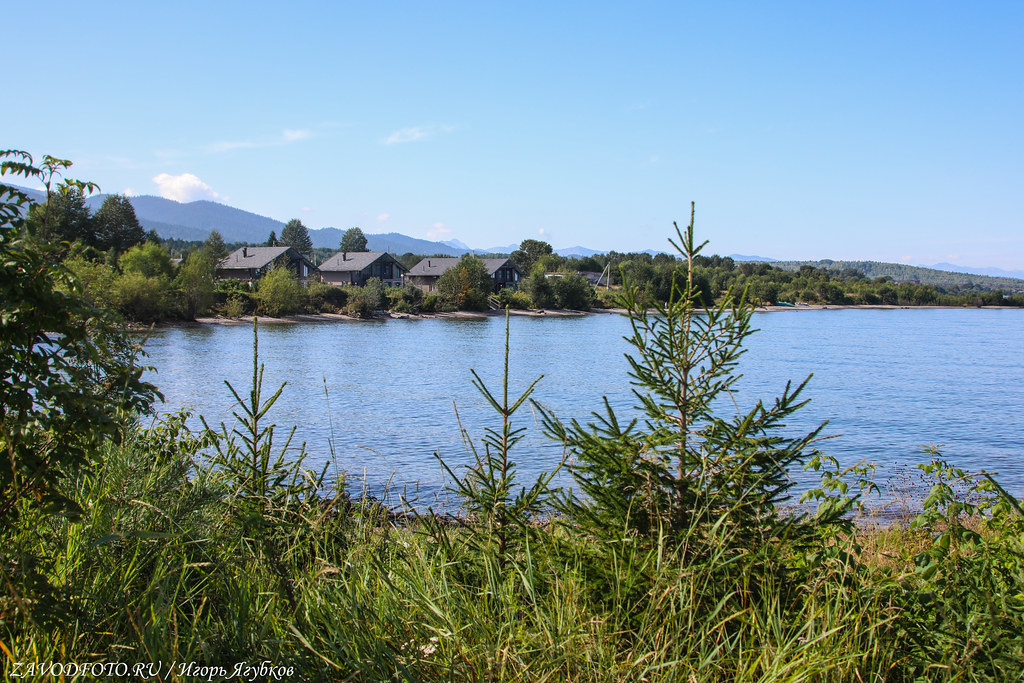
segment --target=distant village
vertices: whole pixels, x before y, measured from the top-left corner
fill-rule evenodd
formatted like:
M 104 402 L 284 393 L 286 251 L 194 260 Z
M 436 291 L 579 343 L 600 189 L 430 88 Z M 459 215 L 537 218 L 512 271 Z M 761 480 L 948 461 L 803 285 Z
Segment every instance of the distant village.
M 318 275 L 323 282 L 338 286 L 365 286 L 368 279 L 377 277 L 385 286 L 398 286 L 411 285 L 427 293 L 435 292 L 441 276 L 459 263 L 460 259 L 452 257 L 425 257 L 410 270 L 388 252 L 339 252 L 317 266 L 292 246 L 246 246 L 235 250 L 219 263 L 217 269 L 217 278 L 246 281 L 252 284 L 278 265 L 284 265 L 303 282 Z M 507 288 L 517 289 L 525 275 L 510 257 L 481 259 L 493 283 L 493 294 Z

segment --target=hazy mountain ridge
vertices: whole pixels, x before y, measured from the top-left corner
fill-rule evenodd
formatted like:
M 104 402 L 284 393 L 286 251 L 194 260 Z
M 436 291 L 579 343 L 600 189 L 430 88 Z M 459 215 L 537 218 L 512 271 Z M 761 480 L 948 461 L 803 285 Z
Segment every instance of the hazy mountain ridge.
M 841 272 L 845 270 L 855 270 L 862 273 L 868 278 L 888 277 L 897 282 L 915 282 L 942 287 L 975 288 L 989 290 L 1024 291 L 1024 280 L 1019 279 L 949 271 L 926 267 L 886 262 L 864 261 L 839 261 L 826 259 L 815 261 L 777 261 L 770 263 L 774 267 L 797 272 L 801 266 L 807 265 L 833 272 Z

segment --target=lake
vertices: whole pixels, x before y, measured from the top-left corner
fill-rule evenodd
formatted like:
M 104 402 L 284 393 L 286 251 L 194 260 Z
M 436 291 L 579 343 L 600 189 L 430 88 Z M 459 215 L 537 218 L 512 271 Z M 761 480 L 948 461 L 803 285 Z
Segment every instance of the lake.
M 927 444 L 941 444 L 944 458 L 966 469 L 998 472 L 1000 482 L 1019 498 L 1024 494 L 1024 309 L 842 309 L 758 313 L 740 367 L 737 401 L 740 410 L 780 395 L 788 379 L 796 383 L 814 373 L 803 397 L 812 400 L 786 428 L 806 432 L 828 419 L 824 433 L 837 436 L 818 445 L 846 465 L 866 459 L 880 466 L 876 479 L 884 489 L 912 487 L 917 475 L 908 466 L 928 459 L 920 450 Z M 461 438 L 460 423 L 477 440 L 485 427 L 500 428 L 500 422 L 471 384 L 472 367 L 496 395 L 500 396 L 505 328 L 503 316 L 478 319 L 441 318 L 264 325 L 259 328 L 260 360 L 265 366 L 264 395 L 288 383 L 270 415 L 280 444 L 294 424 L 296 444 L 305 442 L 311 466 L 327 463 L 347 473 L 351 485 L 377 495 L 403 493 L 432 504 L 446 483 L 435 452 L 455 468 L 472 460 Z M 628 319 L 610 313 L 573 317 L 511 317 L 510 396 L 514 397 L 542 373 L 533 397 L 566 421 L 601 410 L 603 397 L 626 416 L 637 403 L 628 378 Z M 233 400 L 225 381 L 247 396 L 252 376 L 252 327 L 247 325 L 209 325 L 155 330 L 145 344 L 154 372 L 146 376 L 165 393 L 164 413 L 185 408 L 215 424 L 232 422 Z M 513 418 L 529 432 L 513 454 L 525 481 L 559 462 L 562 448 L 544 437 L 529 405 Z M 803 472 L 793 474 L 801 489 L 816 480 Z

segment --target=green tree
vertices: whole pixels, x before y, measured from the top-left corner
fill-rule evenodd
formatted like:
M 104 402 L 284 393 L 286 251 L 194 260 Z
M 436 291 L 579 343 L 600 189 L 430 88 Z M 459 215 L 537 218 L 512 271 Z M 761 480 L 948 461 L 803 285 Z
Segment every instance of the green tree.
M 171 282 L 169 277 L 165 275 L 148 276 L 138 271 L 129 270 L 117 277 L 113 283 L 113 296 L 120 310 L 127 319 L 138 322 L 155 322 L 166 317 L 171 308 Z
M 94 306 L 112 309 L 117 307 L 113 292 L 113 285 L 117 275 L 114 269 L 103 262 L 90 260 L 80 254 L 76 254 L 65 260 L 64 265 L 71 273 L 79 285 L 78 294 Z
M 528 279 L 524 282 L 523 286 L 530 298 L 533 306 L 540 309 L 553 308 L 556 304 L 555 294 L 553 286 L 547 277 L 546 272 L 542 265 L 535 265 Z
M 553 253 L 552 246 L 546 242 L 532 239 L 526 239 L 521 242 L 520 247 L 511 254 L 511 258 L 515 264 L 519 267 L 522 272 L 527 273 L 531 272 L 534 265 L 542 256 Z
M 493 281 L 481 259 L 473 255 L 468 254 L 463 256 L 457 264 L 443 273 L 438 281 L 437 292 L 459 310 L 484 310 L 487 306 L 487 300 L 493 285 Z
M 344 234 L 340 243 L 340 250 L 344 252 L 364 252 L 368 251 L 367 244 L 367 239 L 362 230 L 358 227 L 354 227 L 347 230 Z
M 132 272 L 139 273 L 147 277 L 153 277 L 164 276 L 168 278 L 172 275 L 174 267 L 171 261 L 170 255 L 165 248 L 160 245 L 147 241 L 134 246 L 122 254 L 118 263 L 122 272 Z
M 293 272 L 283 267 L 276 267 L 258 282 L 256 296 L 260 310 L 263 314 L 274 317 L 292 314 L 300 311 L 302 307 L 304 291 Z
M 94 217 L 97 243 L 100 249 L 112 251 L 116 254 L 122 253 L 131 247 L 146 240 L 146 233 L 138 220 L 133 206 L 128 198 L 122 195 L 112 195 L 106 198 Z
M 215 266 L 228 256 L 228 250 L 220 233 L 215 228 L 209 234 L 203 245 L 206 254 Z
M 282 232 L 279 242 L 280 246 L 289 246 L 294 248 L 306 257 L 312 256 L 313 248 L 312 242 L 307 229 L 299 219 L 291 219 L 285 226 Z
M 780 509 L 793 483 L 787 472 L 803 463 L 821 427 L 807 434 L 780 436 L 779 429 L 804 404 L 798 398 L 807 381 L 794 388 L 788 383 L 781 396 L 768 405 L 758 402 L 751 411 L 730 417 L 718 414 L 739 377 L 736 371 L 744 340 L 750 335 L 753 310 L 744 298 L 727 298 L 717 306 L 705 306 L 692 278 L 694 260 L 703 246 L 694 244 L 692 220 L 684 232 L 677 227 L 678 249 L 688 263 L 685 280 L 677 281 L 668 303 L 652 302 L 629 282 L 623 289 L 621 304 L 630 319 L 632 353 L 627 356 L 637 399 L 643 412 L 642 419 L 623 423 L 608 403 L 596 422 L 583 427 L 574 421 L 568 428 L 546 411 L 544 421 L 548 434 L 567 446 L 572 472 L 582 497 L 568 500 L 564 511 L 576 523 L 601 538 L 632 543 L 635 537 L 651 549 L 662 539 L 684 549 L 687 558 L 698 562 L 708 550 L 729 548 L 743 552 L 758 548 L 769 554 L 777 542 L 799 536 L 803 517 Z
M 219 260 L 215 260 L 205 247 L 190 253 L 180 268 L 175 283 L 182 295 L 181 299 L 184 308 L 183 312 L 186 319 L 191 320 L 208 308 L 212 304 L 215 290 L 215 265 Z
M 77 188 L 71 187 L 66 192 L 54 191 L 49 193 L 47 201 L 43 204 L 32 206 L 28 213 L 26 228 L 29 234 L 43 241 L 56 242 L 79 242 L 88 246 L 97 246 L 98 242 L 93 218 L 89 209 L 85 203 L 84 193 Z
M 553 278 L 552 288 L 557 307 L 562 309 L 581 310 L 590 310 L 593 300 L 593 289 L 586 277 L 578 274 L 565 274 L 560 277 Z
M 25 197 L 0 187 L 0 447 L 4 464 L 0 469 L 0 519 L 4 523 L 31 508 L 76 511 L 73 494 L 64 487 L 67 478 L 97 462 L 101 444 L 121 434 L 120 411 L 146 410 L 158 395 L 154 386 L 141 381 L 142 370 L 135 365 L 137 346 L 120 333 L 115 320 L 77 295 L 79 286 L 68 269 L 58 263 L 55 250 L 18 238 L 16 226 Z M 71 163 L 46 156 L 38 167 L 28 153 L 17 151 L 0 152 L 0 175 L 12 174 L 43 182 L 49 188 L 55 169 L 67 169 Z M 9 570 L 10 557 L 0 557 L 6 578 L 25 579 L 24 569 Z
M 277 246 L 278 243 L 278 239 L 276 235 L 276 232 L 272 230 L 269 236 L 265 246 Z

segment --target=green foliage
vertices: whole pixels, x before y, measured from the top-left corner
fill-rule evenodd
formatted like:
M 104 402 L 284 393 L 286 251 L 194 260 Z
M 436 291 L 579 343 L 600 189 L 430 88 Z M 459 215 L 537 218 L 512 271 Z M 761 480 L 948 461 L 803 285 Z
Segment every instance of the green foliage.
M 540 258 L 546 255 L 552 254 L 552 246 L 546 242 L 532 239 L 522 240 L 519 248 L 511 254 L 511 259 L 520 269 L 523 273 L 530 273 L 534 266 Z
M 555 307 L 556 303 L 554 288 L 549 279 L 543 266 L 538 264 L 532 269 L 528 278 L 523 284 L 523 289 L 529 296 L 534 308 L 543 309 Z
M 260 312 L 271 317 L 276 317 L 297 313 L 301 311 L 304 301 L 304 293 L 301 285 L 293 273 L 284 267 L 275 267 L 264 277 L 258 281 L 257 289 L 255 295 Z
M 463 256 L 455 266 L 444 272 L 438 280 L 437 291 L 443 298 L 458 310 L 487 310 L 487 299 L 491 292 L 493 281 L 481 259 L 475 256 L 468 254 Z
M 164 319 L 171 312 L 173 305 L 170 290 L 171 280 L 165 275 L 150 277 L 136 271 L 129 271 L 115 278 L 112 287 L 112 295 L 117 304 L 119 310 L 128 320 L 149 323 Z
M 307 258 L 313 253 L 313 245 L 307 229 L 299 219 L 291 219 L 286 224 L 282 231 L 278 244 L 280 246 L 289 246 L 294 248 Z
M 130 248 L 122 254 L 118 262 L 121 270 L 126 273 L 138 273 L 149 278 L 163 276 L 169 278 L 173 273 L 174 268 L 171 262 L 170 254 L 161 245 L 150 242 L 144 242 Z
M 701 554 L 713 551 L 700 548 L 701 539 L 714 538 L 716 544 L 772 543 L 795 532 L 801 520 L 778 511 L 792 483 L 786 472 L 802 463 L 819 430 L 797 437 L 782 437 L 777 431 L 802 404 L 798 398 L 807 380 L 794 389 L 788 383 L 781 397 L 768 406 L 759 401 L 751 411 L 729 418 L 716 414 L 738 377 L 735 371 L 751 326 L 752 307 L 743 299 L 726 298 L 719 306 L 705 307 L 691 277 L 675 283 L 668 303 L 650 303 L 633 284 L 623 287 L 621 303 L 633 327 L 627 340 L 635 351 L 627 356 L 644 419 L 622 423 L 606 401 L 605 413 L 585 427 L 574 421 L 568 428 L 547 412 L 544 423 L 549 434 L 566 445 L 572 457 L 571 471 L 584 497 L 566 501 L 564 509 L 573 521 L 602 536 L 628 534 L 653 544 L 664 534 L 690 546 L 689 552 Z M 693 273 L 693 262 L 703 245 L 694 244 L 692 220 L 684 232 L 677 227 L 678 248 L 688 264 L 687 273 Z M 724 541 L 720 534 L 727 532 L 730 540 Z
M 185 319 L 191 320 L 211 306 L 214 300 L 215 288 L 215 271 L 217 260 L 213 254 L 205 248 L 190 253 L 180 268 L 174 284 L 181 293 L 181 302 Z
M 501 420 L 477 442 L 463 432 L 473 457 L 466 471 L 449 470 L 462 515 L 390 510 L 370 499 L 350 500 L 342 484 L 305 468 L 305 449 L 277 437 L 270 413 L 285 385 L 267 397 L 254 328 L 252 382 L 246 392 L 227 385 L 237 407 L 232 425 L 190 433 L 186 413 L 145 424 L 137 418 L 155 396 L 131 361 L 135 352 L 103 313 L 76 296 L 76 278 L 54 258 L 64 252 L 16 237 L 17 196 L 6 192 L 0 212 L 0 444 L 6 464 L 0 467 L 0 643 L 8 676 L 19 662 L 189 662 L 232 669 L 235 663 L 264 661 L 296 667 L 291 677 L 304 680 L 797 681 L 1018 680 L 1024 647 L 1024 508 L 986 472 L 973 476 L 944 460 L 936 448 L 921 469 L 930 487 L 911 529 L 872 530 L 842 518 L 874 490 L 870 465 L 841 468 L 835 460 L 811 450 L 807 466 L 820 472 L 821 486 L 805 496 L 819 505 L 813 520 L 784 507 L 788 470 L 800 463 L 815 434 L 779 437 L 779 421 L 797 409 L 799 388 L 743 414 L 728 400 L 751 319 L 744 297 L 709 306 L 701 294 L 702 259 L 690 227 L 677 233 L 686 265 L 671 259 L 648 263 L 678 273 L 667 302 L 649 310 L 636 282 L 624 288 L 622 302 L 631 318 L 631 371 L 643 416 L 626 424 L 608 406 L 592 425 L 563 425 L 540 407 L 546 430 L 564 443 L 577 494 L 555 498 L 550 471 L 530 487 L 519 484 L 513 454 L 525 431 L 513 424 L 538 382 L 510 400 L 508 316 L 501 395 L 494 394 L 474 371 L 474 385 Z M 99 283 L 109 272 L 80 254 L 66 262 Z M 220 283 L 221 294 L 237 301 L 248 295 L 245 283 Z M 743 278 L 768 278 L 772 271 L 753 266 Z M 803 272 L 799 288 L 815 288 L 816 273 Z
M 225 501 L 232 523 L 238 525 L 238 537 L 249 540 L 255 547 L 255 557 L 267 564 L 278 580 L 278 587 L 293 612 L 298 609 L 294 584 L 289 578 L 283 562 L 290 527 L 305 523 L 304 515 L 323 486 L 325 469 L 319 475 L 304 468 L 305 447 L 291 448 L 294 426 L 280 449 L 274 447 L 275 425 L 267 423 L 265 418 L 285 387 L 284 383 L 268 399 L 263 397 L 263 366 L 259 364 L 258 345 L 258 321 L 253 319 L 253 369 L 251 389 L 246 396 L 240 395 L 229 382 L 225 382 L 240 409 L 234 414 L 236 426 L 230 430 L 223 424 L 217 432 L 206 426 L 205 438 L 211 441 L 214 449 L 209 464 L 215 471 L 227 495 Z
M 499 291 L 497 297 L 500 304 L 504 307 L 516 310 L 525 310 L 531 308 L 531 300 L 528 294 L 525 292 L 506 287 Z
M 78 242 L 90 246 L 100 246 L 95 223 L 85 202 L 85 197 L 82 191 L 73 187 L 64 192 L 58 191 L 50 192 L 47 201 L 41 205 L 34 205 L 29 209 L 25 227 L 29 234 L 42 241 L 55 243 L 65 241 L 73 243 Z
M 203 248 L 215 267 L 225 258 L 228 256 L 229 252 L 219 231 L 213 229 L 203 244 Z M 272 239 L 276 240 L 272 232 Z
M 344 234 L 340 243 L 339 250 L 343 252 L 364 252 L 368 251 L 367 244 L 367 239 L 362 230 L 358 227 L 354 227 L 347 230 Z
M 19 219 L 17 196 L 8 192 L 0 209 L 0 313 L 0 449 L 5 464 L 0 469 L 0 521 L 7 520 L 31 507 L 68 511 L 76 508 L 62 485 L 68 475 L 95 462 L 97 446 L 121 433 L 117 415 L 124 410 L 146 410 L 158 394 L 153 386 L 141 381 L 141 371 L 134 363 L 139 350 L 118 331 L 112 318 L 77 295 L 78 286 L 69 270 L 58 264 L 58 251 L 17 238 L 13 222 Z M 66 168 L 71 164 L 45 156 L 42 168 L 32 166 L 32 156 L 22 153 L 3 152 L 0 158 L 21 158 L 13 168 L 6 160 L 1 171 L 44 180 L 49 189 L 52 168 Z
M 340 287 L 324 282 L 311 282 L 305 291 L 308 298 L 308 307 L 311 312 L 337 312 L 344 307 L 348 299 L 348 293 L 345 288 Z
M 251 299 L 238 295 L 231 295 L 226 300 L 222 308 L 223 315 L 230 318 L 238 318 L 248 313 L 252 312 Z
M 420 310 L 424 297 L 424 293 L 420 288 L 410 285 L 405 285 L 404 287 L 398 288 L 388 288 L 386 293 L 389 301 L 389 309 L 397 313 L 414 313 Z
M 344 288 L 347 298 L 346 313 L 351 316 L 362 318 L 373 318 L 377 311 L 383 310 L 389 301 L 384 284 L 379 278 L 372 277 L 367 279 L 364 286 L 360 287 L 351 286 Z
M 106 198 L 100 208 L 93 217 L 98 248 L 119 254 L 124 252 L 131 247 L 145 241 L 147 235 L 136 217 L 134 208 L 128 198 L 122 195 L 111 195 Z
M 464 476 L 459 478 L 439 454 L 434 455 L 455 483 L 451 491 L 458 495 L 464 510 L 474 522 L 473 533 L 466 539 L 475 551 L 481 553 L 488 565 L 502 572 L 510 556 L 536 531 L 532 524 L 540 513 L 549 508 L 552 494 L 549 484 L 559 468 L 555 468 L 539 477 L 529 489 L 518 485 L 515 462 L 511 458 L 511 450 L 523 439 L 525 428 L 512 428 L 511 417 L 528 399 L 542 376 L 533 381 L 514 402 L 510 404 L 508 368 L 510 351 L 509 314 L 506 308 L 505 355 L 501 400 L 494 396 L 477 373 L 472 369 L 473 384 L 501 419 L 501 429 L 486 428 L 480 449 L 463 428 L 463 440 L 470 447 L 474 461 Z M 434 533 L 443 539 L 443 530 L 435 528 Z
M 78 294 L 90 304 L 99 308 L 116 310 L 116 302 L 114 290 L 114 285 L 117 275 L 114 269 L 102 262 L 91 260 L 80 253 L 65 259 L 64 265 L 73 276 L 74 281 L 78 283 Z
M 586 278 L 578 274 L 562 274 L 561 277 L 552 278 L 552 288 L 556 306 L 560 309 L 581 310 L 590 311 L 593 300 L 593 289 Z

